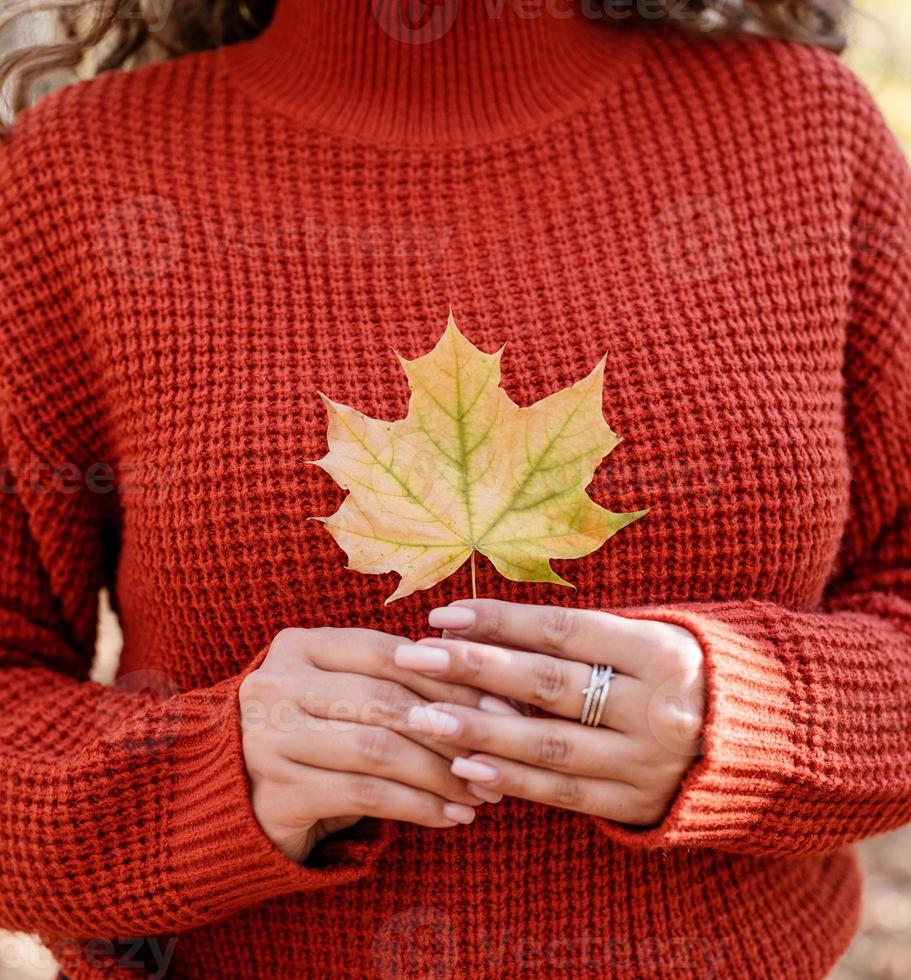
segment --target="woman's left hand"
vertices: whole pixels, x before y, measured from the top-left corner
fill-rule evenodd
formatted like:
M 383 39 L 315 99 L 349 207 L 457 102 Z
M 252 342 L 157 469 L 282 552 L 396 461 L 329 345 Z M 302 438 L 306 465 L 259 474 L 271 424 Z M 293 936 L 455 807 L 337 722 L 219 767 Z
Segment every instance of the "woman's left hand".
M 409 720 L 412 730 L 473 753 L 453 760 L 452 773 L 488 790 L 640 826 L 657 825 L 666 813 L 690 764 L 698 753 L 703 722 L 704 683 L 702 649 L 694 636 L 682 627 L 658 621 L 632 619 L 598 611 L 518 604 L 486 599 L 461 601 L 430 612 L 429 625 L 446 631 L 444 638 L 428 638 L 397 648 L 396 664 L 430 677 L 468 685 L 544 709 L 551 718 L 499 714 L 493 703 L 488 711 L 441 702 L 411 710 Z M 614 670 L 600 726 L 591 727 L 580 722 L 593 664 L 609 664 Z

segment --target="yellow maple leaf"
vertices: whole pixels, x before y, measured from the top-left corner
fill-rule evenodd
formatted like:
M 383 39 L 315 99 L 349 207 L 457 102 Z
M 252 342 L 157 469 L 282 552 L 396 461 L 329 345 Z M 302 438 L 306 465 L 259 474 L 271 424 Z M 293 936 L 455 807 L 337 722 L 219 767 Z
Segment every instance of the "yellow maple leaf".
M 348 556 L 349 568 L 372 575 L 396 571 L 402 579 L 387 603 L 439 583 L 471 558 L 473 586 L 475 553 L 485 555 L 502 575 L 511 580 L 572 585 L 552 570 L 550 559 L 580 558 L 600 548 L 608 538 L 646 512 L 613 513 L 596 504 L 585 492 L 599 463 L 620 441 L 607 425 L 602 412 L 604 357 L 586 378 L 527 407 L 517 406 L 499 385 L 502 348 L 492 355 L 480 351 L 460 333 L 451 312 L 444 334 L 430 353 L 410 361 L 400 357 L 412 393 L 406 418 L 390 422 L 374 419 L 321 395 L 328 413 L 328 453 L 317 462 L 348 494 L 334 515 L 318 518 Z

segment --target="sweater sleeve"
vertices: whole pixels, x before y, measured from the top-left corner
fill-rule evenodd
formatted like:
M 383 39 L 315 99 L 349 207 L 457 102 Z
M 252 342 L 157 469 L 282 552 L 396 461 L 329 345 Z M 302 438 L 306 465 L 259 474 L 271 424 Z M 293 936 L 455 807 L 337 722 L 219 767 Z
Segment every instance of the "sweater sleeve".
M 703 646 L 707 679 L 707 708 L 701 754 L 694 762 L 662 824 L 642 832 L 599 819 L 598 823 L 610 837 L 631 847 L 706 847 L 768 856 L 822 852 L 898 827 L 911 819 L 911 178 L 905 159 L 875 108 L 857 85 L 855 93 L 862 121 L 858 126 L 851 301 L 845 353 L 845 435 L 852 474 L 851 506 L 837 569 L 817 610 L 797 611 L 764 601 L 717 602 L 626 610 L 627 615 L 664 620 L 690 629 Z
M 136 936 L 175 932 L 209 923 L 276 896 L 350 882 L 369 871 L 389 832 L 385 823 L 367 820 L 321 843 L 304 866 L 287 859 L 264 835 L 253 813 L 243 759 L 237 693 L 242 678 L 262 661 L 266 651 L 251 650 L 248 668 L 205 689 L 150 693 L 95 683 L 88 678 L 95 642 L 99 587 L 108 582 L 118 527 L 111 495 L 88 482 L 98 451 L 86 391 L 71 381 L 82 358 L 66 272 L 74 253 L 65 201 L 49 203 L 34 179 L 41 157 L 26 152 L 14 130 L 13 140 L 0 145 L 0 594 L 0 926 L 54 938 Z

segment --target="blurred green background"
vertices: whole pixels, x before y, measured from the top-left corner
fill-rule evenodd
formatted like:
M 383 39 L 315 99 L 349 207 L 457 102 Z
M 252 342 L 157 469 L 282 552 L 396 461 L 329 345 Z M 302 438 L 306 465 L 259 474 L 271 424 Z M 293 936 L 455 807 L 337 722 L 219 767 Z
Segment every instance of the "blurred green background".
M 911 980 L 911 826 L 901 831 L 863 843 L 859 850 L 866 874 L 862 928 L 850 949 L 828 980 Z M 858 12 L 851 29 L 851 45 L 844 59 L 864 79 L 881 106 L 888 121 L 911 158 L 911 0 L 856 0 Z M 56 972 L 48 954 L 29 938 L 0 932 L 0 980 L 49 980 Z M 100 645 L 101 660 L 95 675 L 100 679 L 113 674 L 119 642 L 116 627 L 110 618 L 103 618 Z
M 911 980 L 911 832 L 910 828 L 866 842 L 859 848 L 865 871 L 865 889 L 862 928 L 848 952 L 831 975 L 830 980 Z M 911 158 L 911 2 L 907 0 L 855 0 L 859 12 L 851 29 L 851 45 L 844 59 L 867 83 L 907 153 Z
M 844 58 L 866 82 L 876 97 L 892 127 L 899 137 L 907 153 L 911 156 L 911 3 L 907 0 L 854 0 L 858 11 L 851 30 L 851 44 Z

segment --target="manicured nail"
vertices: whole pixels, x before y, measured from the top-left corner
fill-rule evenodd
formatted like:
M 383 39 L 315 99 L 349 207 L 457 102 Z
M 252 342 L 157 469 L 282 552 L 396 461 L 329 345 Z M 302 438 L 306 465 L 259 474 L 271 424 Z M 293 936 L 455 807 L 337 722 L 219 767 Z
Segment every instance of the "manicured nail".
M 484 783 L 495 781 L 499 775 L 498 771 L 490 765 L 461 757 L 457 757 L 451 764 L 451 772 L 455 775 L 468 780 Z
M 431 627 L 436 629 L 457 630 L 469 628 L 476 623 L 476 614 L 474 610 L 467 607 L 449 606 L 434 609 L 429 613 L 428 622 Z
M 409 710 L 407 721 L 409 727 L 424 734 L 434 736 L 455 735 L 460 731 L 460 722 L 451 714 L 428 707 L 414 707 Z
M 506 702 L 489 695 L 484 695 L 479 699 L 478 706 L 481 710 L 488 712 L 507 715 L 522 715 L 519 711 Z
M 484 800 L 489 803 L 494 804 L 498 803 L 503 799 L 503 795 L 469 782 L 466 786 L 472 794 Z
M 475 809 L 469 806 L 455 803 L 445 803 L 442 809 L 445 816 L 450 819 L 462 824 L 471 824 L 475 817 Z
M 450 656 L 447 650 L 437 647 L 423 646 L 415 644 L 403 644 L 396 648 L 394 656 L 394 663 L 399 667 L 422 671 L 441 672 L 449 668 Z

